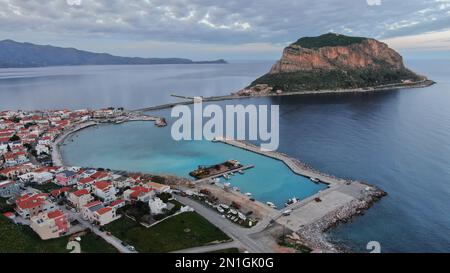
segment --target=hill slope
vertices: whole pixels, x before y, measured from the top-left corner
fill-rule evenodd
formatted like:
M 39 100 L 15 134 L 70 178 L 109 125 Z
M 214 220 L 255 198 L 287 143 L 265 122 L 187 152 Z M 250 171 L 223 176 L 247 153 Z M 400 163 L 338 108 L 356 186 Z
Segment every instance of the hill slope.
M 246 90 L 241 90 L 240 94 L 256 92 L 272 92 L 276 90 L 288 92 L 307 90 L 328 90 L 345 89 L 366 88 L 385 85 L 411 83 L 427 79 L 416 74 L 405 67 L 401 56 L 385 44 L 374 39 L 359 37 L 352 37 L 331 33 L 316 37 L 304 37 L 284 49 L 282 57 L 267 74 L 257 79 Z
M 207 63 L 227 63 L 223 60 L 195 62 L 189 59 L 177 58 L 149 58 L 127 57 L 120 57 L 105 53 L 96 53 L 80 50 L 73 48 L 64 48 L 47 45 L 37 45 L 29 43 L 21 43 L 10 40 L 0 41 L 0 68 L 34 67 L 73 65 L 107 65 L 138 64 L 184 64 Z

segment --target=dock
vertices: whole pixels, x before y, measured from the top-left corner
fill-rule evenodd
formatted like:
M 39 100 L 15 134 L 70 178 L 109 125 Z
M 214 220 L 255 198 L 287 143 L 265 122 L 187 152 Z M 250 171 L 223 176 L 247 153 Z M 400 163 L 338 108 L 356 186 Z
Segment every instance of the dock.
M 244 166 L 230 170 L 225 171 L 223 172 L 217 173 L 213 175 L 199 179 L 194 181 L 194 184 L 210 181 L 211 179 L 223 177 L 221 176 L 226 175 L 237 172 L 241 170 L 244 171 L 255 167 L 255 165 L 246 165 Z
M 329 242 L 324 234 L 329 229 L 361 213 L 368 208 L 374 203 L 387 194 L 382 190 L 365 182 L 338 178 L 321 172 L 314 169 L 294 158 L 282 153 L 273 151 L 262 151 L 259 147 L 247 142 L 222 138 L 215 141 L 217 141 L 282 161 L 290 170 L 299 175 L 309 178 L 317 178 L 320 182 L 328 185 L 327 188 L 309 197 L 287 207 L 268 214 L 259 222 L 256 228 L 252 228 L 257 232 L 261 232 L 275 223 L 282 226 L 290 232 L 294 232 L 299 235 L 304 243 L 313 249 L 318 249 L 330 251 L 339 251 L 336 246 Z M 282 213 L 288 210 L 291 212 L 284 215 Z

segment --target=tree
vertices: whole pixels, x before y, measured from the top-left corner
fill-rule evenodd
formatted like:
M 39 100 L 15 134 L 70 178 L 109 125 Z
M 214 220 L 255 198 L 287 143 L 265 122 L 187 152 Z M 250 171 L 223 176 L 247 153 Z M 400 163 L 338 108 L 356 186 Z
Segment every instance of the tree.
M 31 150 L 32 149 L 32 145 L 28 143 L 26 143 L 22 145 L 28 150 Z
M 12 137 L 8 140 L 12 142 L 16 141 L 20 141 L 20 137 L 15 134 L 15 135 L 12 136 Z
M 10 120 L 15 123 L 18 123 L 22 120 L 20 119 L 22 118 L 15 116 Z

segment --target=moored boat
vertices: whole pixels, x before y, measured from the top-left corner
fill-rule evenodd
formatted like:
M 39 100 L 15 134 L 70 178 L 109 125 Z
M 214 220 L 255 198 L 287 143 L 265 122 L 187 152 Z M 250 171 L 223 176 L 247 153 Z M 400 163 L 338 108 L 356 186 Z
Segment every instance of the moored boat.
M 318 178 L 316 177 L 311 177 L 310 180 L 317 184 L 318 183 L 322 181 Z
M 288 200 L 285 204 L 286 207 L 297 203 L 300 202 L 300 199 L 299 199 L 295 197 L 289 199 Z
M 267 205 L 272 208 L 276 209 L 277 208 L 275 204 L 271 202 L 266 202 Z

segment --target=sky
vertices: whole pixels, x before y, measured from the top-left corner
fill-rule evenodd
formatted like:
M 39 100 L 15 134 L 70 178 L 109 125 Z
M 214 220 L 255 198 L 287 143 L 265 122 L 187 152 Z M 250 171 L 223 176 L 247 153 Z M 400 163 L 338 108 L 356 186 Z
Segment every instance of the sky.
M 206 60 L 223 58 L 229 60 L 273 60 L 279 58 L 284 47 L 304 36 L 316 36 L 330 31 L 348 35 L 370 37 L 382 40 L 409 58 L 450 58 L 450 0 L 283 0 L 94 0 L 0 0 L 0 40 L 11 39 L 23 42 L 69 47 L 124 56 L 157 57 L 183 57 L 195 60 Z

